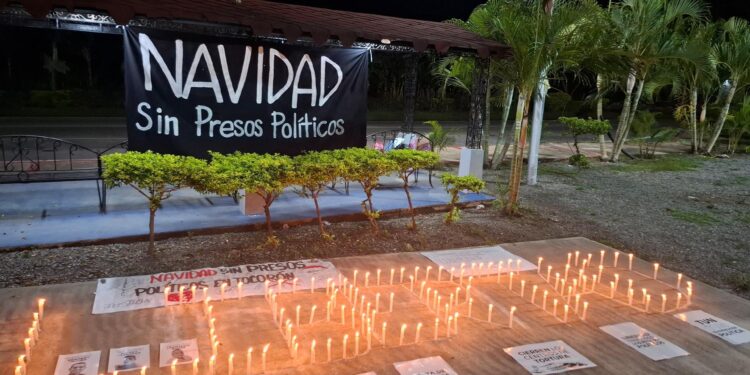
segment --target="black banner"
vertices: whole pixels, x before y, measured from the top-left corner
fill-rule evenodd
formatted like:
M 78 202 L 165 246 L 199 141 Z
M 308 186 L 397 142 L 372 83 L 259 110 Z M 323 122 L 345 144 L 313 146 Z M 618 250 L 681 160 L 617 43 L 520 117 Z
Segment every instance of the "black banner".
M 127 27 L 125 33 L 124 60 L 129 150 L 207 157 L 208 150 L 226 153 L 237 151 L 294 155 L 305 151 L 365 146 L 368 56 L 365 49 L 314 48 L 250 41 L 238 38 L 224 38 Z

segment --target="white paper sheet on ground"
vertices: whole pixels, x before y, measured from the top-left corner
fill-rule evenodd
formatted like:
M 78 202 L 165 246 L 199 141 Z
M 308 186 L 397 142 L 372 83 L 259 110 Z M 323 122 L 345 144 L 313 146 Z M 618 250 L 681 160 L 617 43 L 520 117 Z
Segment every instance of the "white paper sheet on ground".
M 536 265 L 520 257 L 509 252 L 500 246 L 494 246 L 424 252 L 420 253 L 445 270 L 449 272 L 451 268 L 455 268 L 454 277 L 460 273 L 461 265 L 464 264 L 464 276 L 473 276 L 493 274 L 497 274 L 498 270 L 497 266 L 499 262 L 503 262 L 502 273 L 536 270 Z M 511 260 L 513 264 L 510 270 L 508 268 L 508 260 Z M 471 264 L 474 262 L 475 266 L 472 270 Z M 483 268 L 479 268 L 480 263 L 483 263 Z M 492 262 L 492 268 L 488 267 L 490 262 Z M 520 264 L 516 261 L 521 260 Z
M 199 353 L 196 339 L 191 339 L 187 340 L 182 340 L 165 343 L 160 343 L 160 360 L 159 358 L 160 367 L 165 367 L 170 366 L 174 360 L 177 360 L 177 364 L 183 364 L 190 363 L 195 359 L 199 359 Z
M 59 355 L 54 375 L 97 375 L 99 372 L 99 367 L 101 352 L 99 351 L 91 351 L 82 353 L 63 355 Z
M 505 348 L 504 351 L 511 356 L 528 371 L 533 374 L 551 374 L 560 373 L 573 370 L 596 367 L 596 365 L 561 340 L 531 344 L 513 347 Z
M 98 282 L 92 314 L 100 314 L 159 307 L 165 306 L 164 291 L 170 286 L 166 304 L 171 305 L 182 303 L 191 303 L 203 301 L 203 288 L 208 288 L 208 296 L 215 301 L 221 298 L 221 284 L 226 283 L 225 298 L 237 298 L 239 281 L 243 283 L 242 296 L 264 295 L 265 282 L 269 280 L 269 285 L 275 289 L 280 285 L 282 293 L 292 291 L 292 280 L 298 277 L 297 290 L 309 289 L 314 276 L 316 289 L 325 288 L 325 283 L 328 278 L 337 278 L 338 272 L 332 263 L 318 259 L 212 268 L 137 276 L 101 279 Z M 196 296 L 192 295 L 191 286 L 196 286 Z M 185 288 L 181 297 L 179 291 L 181 286 Z
M 149 345 L 140 345 L 142 346 L 137 346 L 117 348 L 110 349 L 108 363 L 108 372 L 120 371 L 119 372 L 138 370 L 145 366 L 146 367 L 150 367 L 150 349 Z
M 458 375 L 443 358 L 439 356 L 434 356 L 432 357 L 427 357 L 414 360 L 394 363 L 394 366 L 400 375 Z
M 378 375 L 374 372 L 370 371 L 371 372 L 361 373 L 357 375 Z
M 643 328 L 632 322 L 625 322 L 619 324 L 603 326 L 600 329 L 649 358 L 655 361 L 690 355 L 685 350 Z
M 717 317 L 700 310 L 696 310 L 673 315 L 679 319 L 685 321 L 698 328 L 714 335 L 732 344 L 737 345 L 748 343 L 750 342 L 750 333 L 749 331 L 730 322 Z

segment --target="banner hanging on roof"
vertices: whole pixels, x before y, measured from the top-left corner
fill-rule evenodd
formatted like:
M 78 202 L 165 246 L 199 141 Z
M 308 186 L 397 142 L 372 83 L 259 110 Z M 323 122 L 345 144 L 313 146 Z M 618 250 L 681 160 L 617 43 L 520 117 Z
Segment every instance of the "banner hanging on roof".
M 364 146 L 366 133 L 368 54 L 366 49 L 318 48 L 267 43 L 237 38 L 218 37 L 127 27 L 124 36 L 125 99 L 129 150 L 207 157 L 209 150 L 225 153 L 237 151 L 294 155 L 305 151 Z

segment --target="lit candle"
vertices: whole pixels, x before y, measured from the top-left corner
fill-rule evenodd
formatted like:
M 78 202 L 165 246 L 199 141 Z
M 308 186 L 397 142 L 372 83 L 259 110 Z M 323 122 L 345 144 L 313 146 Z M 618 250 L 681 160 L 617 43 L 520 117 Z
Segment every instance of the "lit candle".
M 371 348 L 372 344 L 372 326 L 368 324 L 367 333 L 367 350 L 368 352 Z M 373 319 L 373 325 L 374 323 L 374 317 Z
M 555 273 L 555 280 L 554 289 L 557 290 L 558 290 L 560 278 L 560 274 L 559 273 Z
M 587 255 L 586 264 L 590 265 L 592 260 L 592 253 L 588 253 Z
M 263 347 L 262 356 L 262 372 L 266 373 L 266 360 L 267 354 L 270 344 L 271 343 L 267 344 Z
M 355 314 L 356 308 L 355 306 L 352 306 L 351 313 L 351 323 L 352 329 L 356 329 L 356 318 Z
M 405 268 L 406 267 L 401 267 L 400 270 L 400 276 L 399 283 L 402 284 L 403 284 L 403 279 Z
M 353 280 L 352 284 L 355 288 L 357 284 L 357 282 L 358 271 L 356 268 L 353 273 Z
M 549 284 L 551 275 L 552 268 L 551 264 L 550 266 L 547 267 L 547 273 L 546 280 Z
M 580 251 L 575 251 L 575 260 L 574 265 L 578 266 Z
M 310 364 L 316 363 L 315 362 L 315 340 L 314 338 L 310 344 Z
M 437 318 L 435 319 L 434 332 L 434 340 L 436 340 L 438 339 L 439 327 L 439 318 Z
M 654 269 L 653 274 L 653 279 L 657 280 L 657 276 L 659 267 L 659 263 L 654 263 L 653 266 Z
M 588 306 L 588 302 L 586 301 L 585 301 L 583 303 L 583 310 L 581 318 L 582 321 L 585 321 L 586 319 Z
M 509 274 L 509 278 L 508 289 L 512 291 L 513 280 L 514 272 L 510 272 Z
M 493 304 L 489 304 L 488 309 L 488 316 L 487 320 L 490 324 L 492 322 L 492 318 Z
M 387 322 L 383 322 L 381 330 L 381 340 L 383 344 L 384 348 L 386 345 L 386 340 L 387 326 Z
M 648 293 L 647 294 L 647 290 L 646 288 L 642 288 L 642 301 L 641 303 L 645 304 L 646 300 L 646 297 Z
M 355 356 L 358 356 L 359 354 L 359 350 L 360 332 L 358 331 L 356 332 L 355 333 Z
M 370 273 L 369 271 L 365 273 L 365 288 L 369 287 L 369 281 Z
M 578 312 L 578 310 L 581 294 L 576 294 L 575 301 L 574 311 L 577 315 Z
M 687 289 L 687 304 L 689 305 L 691 304 L 692 296 L 693 293 L 692 286 L 688 286 Z
M 390 273 L 390 285 L 393 285 L 394 273 L 395 272 L 394 268 L 391 268 Z
M 682 273 L 678 273 L 677 276 L 676 289 L 678 289 L 679 290 L 681 286 L 681 280 L 682 282 L 683 275 Z
M 522 299 L 524 296 L 526 281 L 527 280 L 521 280 L 521 288 L 520 295 Z
M 347 357 L 347 352 L 348 334 L 345 334 L 343 337 L 343 343 L 342 348 L 343 358 L 346 359 Z
M 185 287 L 184 285 L 181 285 L 178 290 L 178 304 L 182 304 L 183 302 Z
M 23 342 L 24 342 L 25 355 L 27 359 L 30 359 L 31 357 L 31 338 L 25 338 Z
M 537 271 L 539 275 L 541 272 L 541 267 L 543 259 L 543 257 L 539 257 L 538 260 Z
M 676 301 L 676 305 L 675 308 L 678 309 L 680 308 L 680 304 L 682 297 L 682 293 L 678 292 L 677 295 Z
M 418 278 L 420 268 L 419 266 L 415 266 L 414 275 L 415 280 L 419 280 L 419 276 Z
M 228 375 L 233 375 L 234 371 L 234 353 L 230 353 L 229 357 L 228 358 Z
M 173 359 L 171 363 L 171 375 L 176 375 L 176 371 L 177 359 Z M 210 374 L 214 375 L 213 374 L 213 369 L 211 366 Z
M 329 337 L 327 340 L 327 362 L 331 362 L 332 358 L 331 348 L 332 346 L 332 338 Z
M 553 301 L 553 316 L 556 317 L 558 303 L 558 299 L 556 298 L 554 298 Z
M 471 298 L 469 299 L 468 310 L 468 314 L 467 314 L 469 318 L 470 318 L 472 314 L 473 298 Z
M 466 297 L 465 301 L 468 301 L 469 298 L 471 298 L 471 292 L 472 288 L 470 285 L 466 287 Z M 457 294 L 460 293 L 460 289 L 457 288 Z M 458 297 L 455 299 L 458 300 Z
M 375 311 L 379 311 L 379 307 L 380 295 L 382 295 L 378 292 L 379 293 L 376 293 L 375 307 Z
M 502 269 L 503 265 L 503 261 L 499 261 L 497 267 L 497 282 L 499 285 L 501 281 Z
M 568 319 L 569 305 L 565 304 L 564 307 L 564 313 L 563 322 L 566 322 L 567 324 Z
M 618 288 L 619 282 L 619 274 L 615 273 L 614 276 L 615 280 L 614 285 L 615 292 Z
M 301 306 L 299 305 L 297 305 L 295 311 L 296 309 L 296 320 L 295 318 L 296 326 L 300 327 L 300 312 Z
M 633 253 L 629 253 L 628 255 L 629 261 L 628 269 L 631 270 L 632 270 L 633 261 L 634 255 Z
M 426 268 L 425 281 L 429 281 L 430 272 L 432 268 L 432 266 L 429 266 L 427 267 Z
M 292 279 L 292 294 L 296 293 L 296 286 L 299 279 L 296 277 Z
M 389 312 L 393 312 L 393 306 L 394 296 L 394 292 L 391 292 L 390 294 L 389 311 Z
M 563 278 L 567 280 L 568 278 L 570 267 L 571 269 L 570 265 L 566 265 L 565 268 L 564 276 Z
M 244 372 L 248 375 L 253 371 L 253 349 L 254 348 L 251 347 L 247 348 L 247 368 Z
M 592 275 L 591 291 L 594 292 L 596 288 L 596 286 L 599 282 L 600 280 L 601 279 L 596 276 L 598 275 Z
M 664 313 L 666 312 L 666 308 L 667 298 L 666 294 L 661 294 L 662 302 L 661 312 Z
M 531 303 L 534 304 L 535 304 L 535 297 L 537 292 L 538 286 L 539 285 L 533 285 L 532 290 Z
M 399 346 L 403 345 L 403 342 L 407 325 L 405 322 L 404 324 L 402 324 L 400 333 Z
M 459 285 L 463 285 L 463 279 L 465 271 L 464 266 L 463 262 L 460 270 Z
M 414 290 L 414 278 L 411 274 L 409 277 L 410 281 L 410 292 L 412 293 L 414 292 L 413 288 Z
M 628 305 L 632 305 L 634 293 L 634 290 L 632 288 L 628 288 Z
M 317 305 L 313 305 L 312 310 L 311 308 L 311 313 L 309 321 L 309 324 L 313 324 L 314 320 L 315 313 L 317 308 Z
M 566 264 L 568 264 L 568 266 L 571 262 L 572 253 L 568 252 L 567 255 L 567 260 Z
M 344 325 L 345 325 L 345 305 L 341 305 L 341 324 Z
M 619 251 L 615 251 L 614 254 L 614 258 L 613 267 L 617 268 L 618 260 L 620 253 Z
M 24 355 L 20 355 L 17 360 L 18 366 L 19 367 L 21 367 L 22 373 L 25 373 L 26 371 L 26 356 Z
M 441 281 L 443 266 L 439 266 L 438 273 L 438 277 L 437 281 Z
M 543 294 L 543 297 L 542 308 L 545 312 L 546 310 L 546 305 L 549 292 L 546 289 Z
M 283 321 L 283 318 L 285 313 L 285 309 L 286 308 L 282 307 L 279 312 L 279 317 L 278 322 L 280 325 Z
M 316 280 L 315 277 L 311 277 L 310 289 L 310 293 L 314 293 Z
M 513 320 L 514 314 L 516 310 L 516 306 L 511 306 L 509 316 L 509 320 L 508 322 L 509 328 L 513 328 Z
M 604 262 L 605 250 L 601 250 L 600 253 L 600 260 L 599 265 L 603 265 Z
M 454 295 L 452 292 L 449 296 L 449 305 L 452 306 L 453 306 L 453 303 Z
M 649 307 L 651 300 L 651 296 L 649 293 L 646 297 L 645 312 L 648 313 Z
M 598 266 L 598 270 L 597 279 L 600 280 L 601 280 L 603 270 L 603 266 L 601 265 Z
M 39 298 L 38 301 L 38 311 L 39 319 L 40 321 L 44 319 L 44 308 L 46 301 L 46 299 L 44 298 Z
M 140 375 L 146 375 L 147 367 L 148 366 L 144 366 L 141 368 Z
M 458 332 L 458 323 L 459 313 L 457 312 L 456 311 L 453 315 L 454 332 L 457 336 Z
M 419 342 L 421 329 L 423 325 L 420 321 L 417 325 L 416 331 L 415 342 L 416 343 L 418 343 Z
M 612 281 L 610 283 L 610 288 L 611 288 L 610 293 L 610 297 L 612 300 L 615 296 L 615 283 L 616 282 Z

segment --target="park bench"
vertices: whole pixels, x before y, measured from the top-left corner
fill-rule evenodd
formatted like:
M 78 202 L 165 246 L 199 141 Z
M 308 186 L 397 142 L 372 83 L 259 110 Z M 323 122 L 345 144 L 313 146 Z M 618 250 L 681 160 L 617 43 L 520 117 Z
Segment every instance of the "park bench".
M 395 149 L 407 149 L 432 151 L 433 147 L 429 139 L 425 134 L 415 131 L 393 130 L 384 130 L 367 135 L 367 147 L 382 151 L 386 153 Z M 432 188 L 432 168 L 428 172 L 428 182 Z M 419 171 L 417 170 L 414 175 L 415 177 L 415 182 L 418 182 Z

